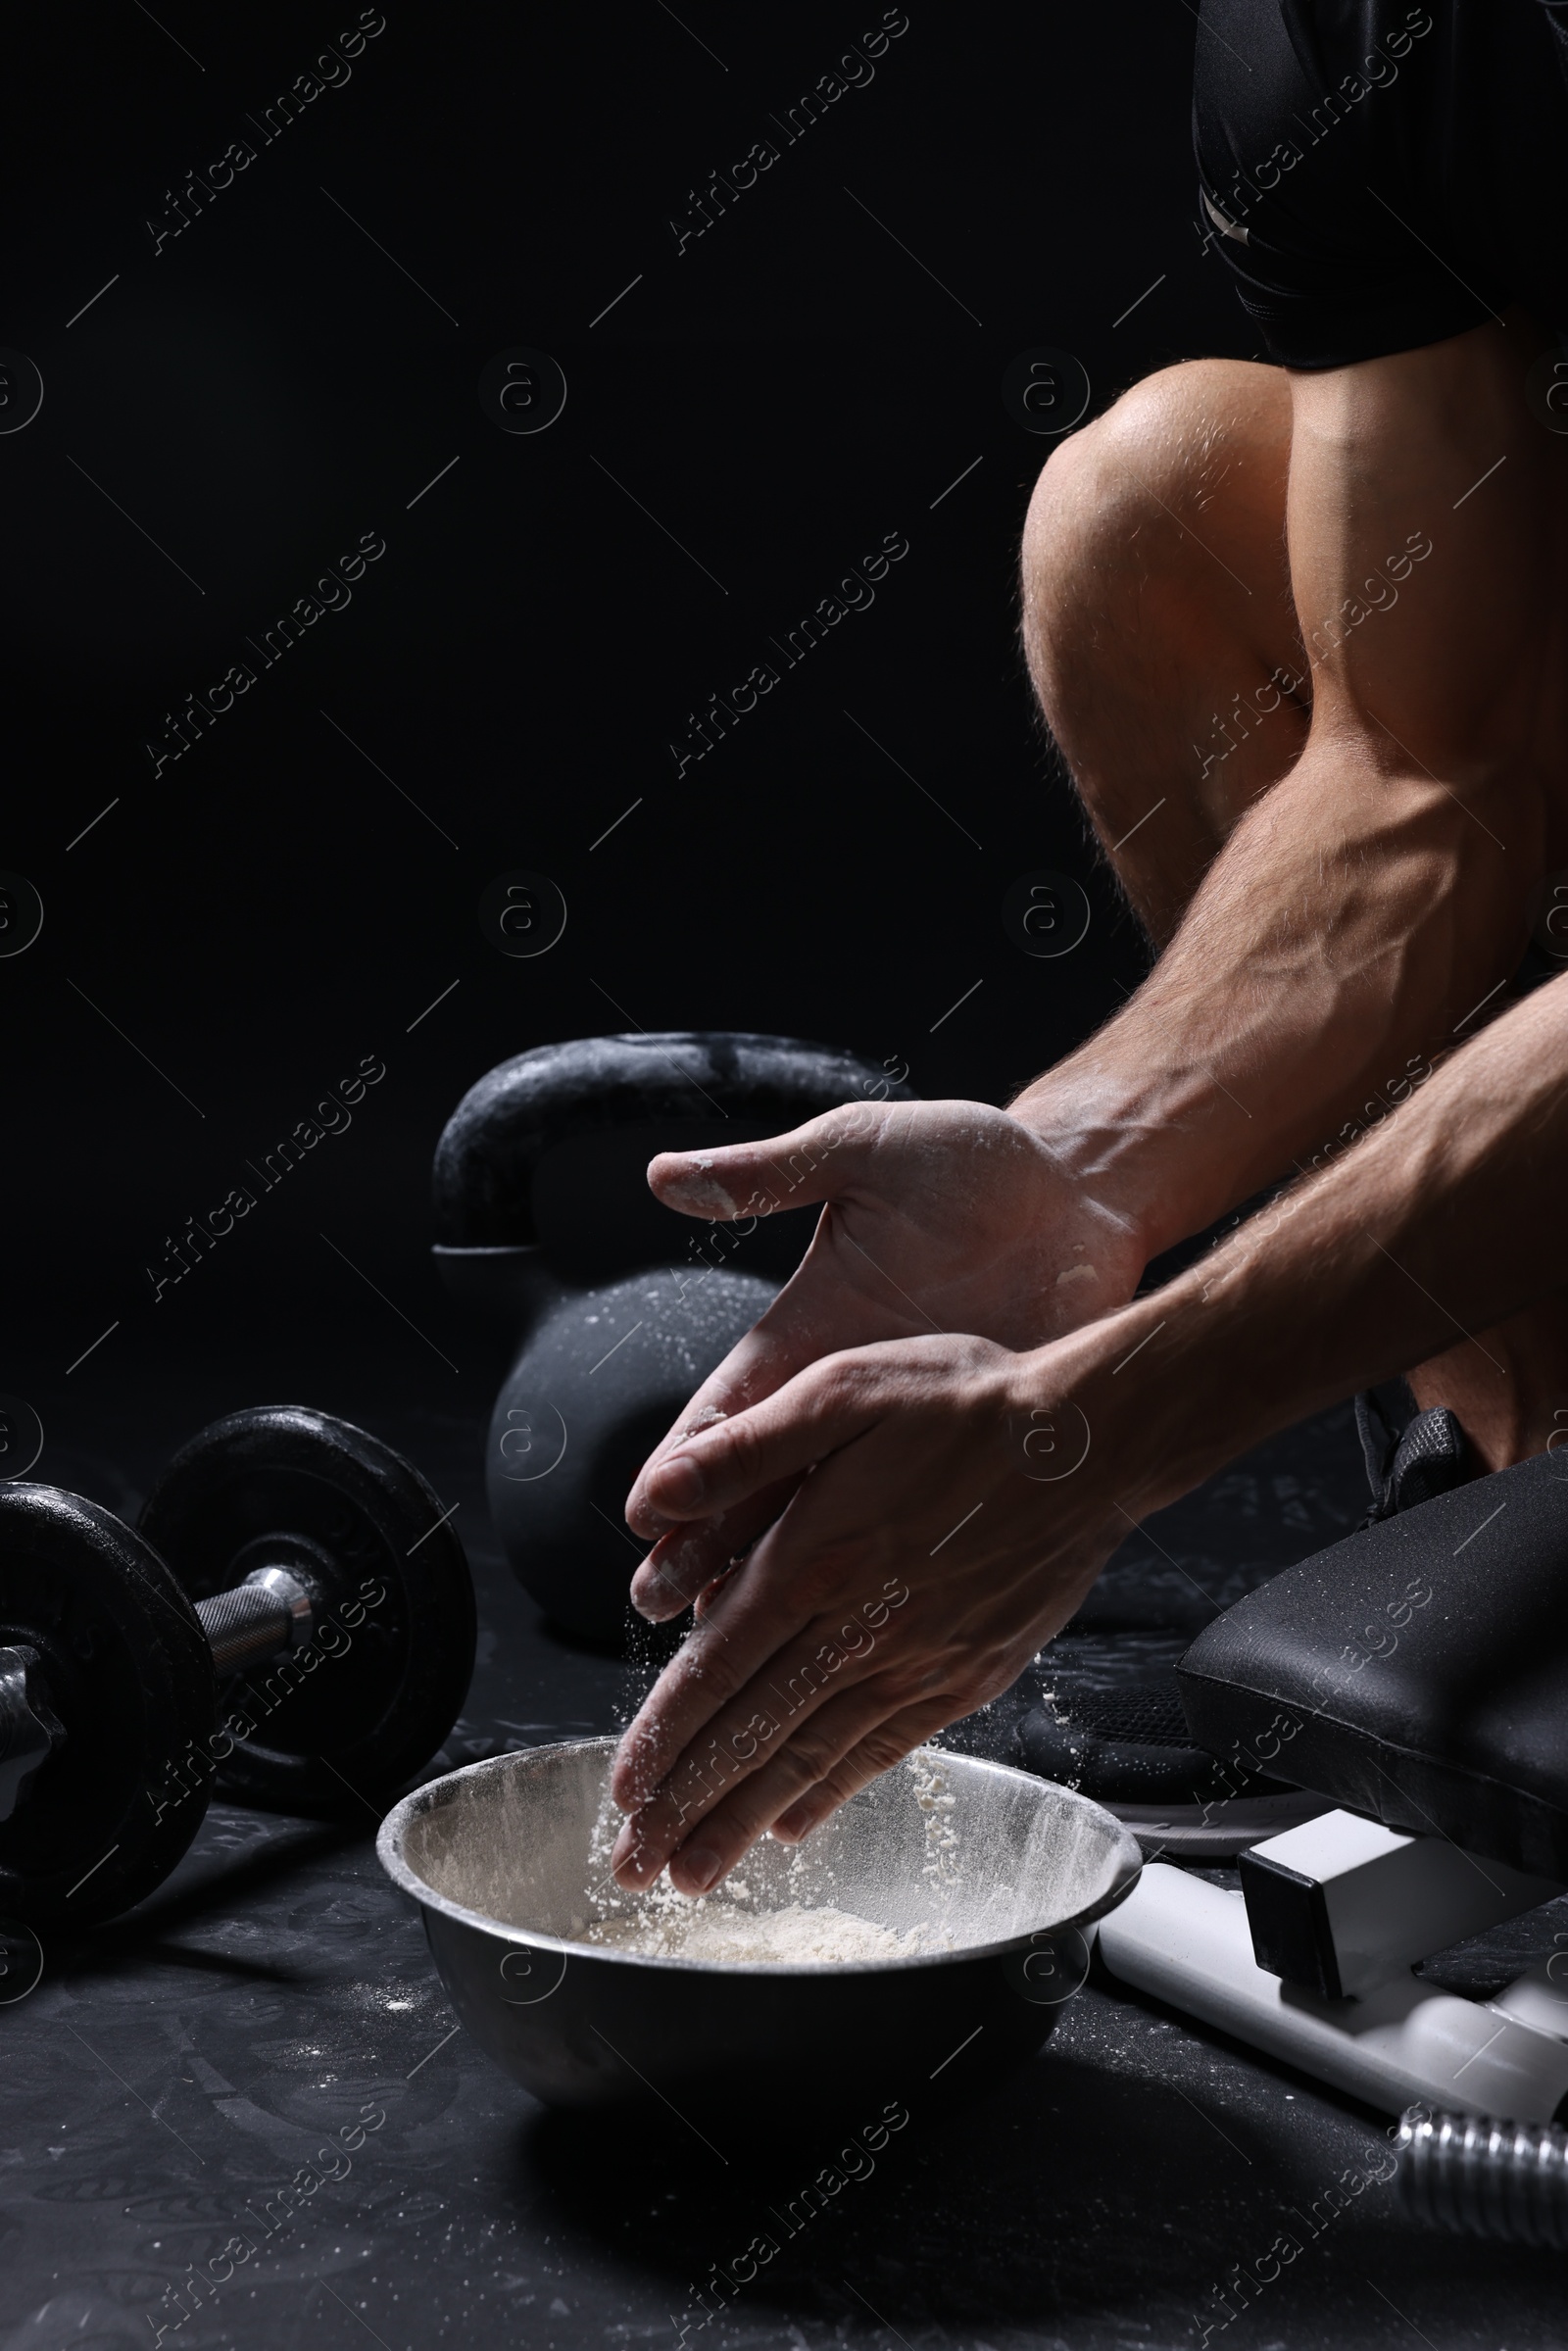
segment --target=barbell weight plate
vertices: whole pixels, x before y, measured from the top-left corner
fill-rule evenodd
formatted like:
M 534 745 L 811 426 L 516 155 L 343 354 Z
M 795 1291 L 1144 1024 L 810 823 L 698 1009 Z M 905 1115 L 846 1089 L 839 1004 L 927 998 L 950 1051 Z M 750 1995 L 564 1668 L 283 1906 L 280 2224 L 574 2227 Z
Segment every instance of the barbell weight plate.
M 461 1711 L 473 1667 L 476 1631 L 472 1584 L 463 1547 L 428 1483 L 391 1447 L 346 1421 L 299 1405 L 242 1410 L 209 1425 L 175 1455 L 141 1513 L 140 1529 L 195 1601 L 228 1589 L 264 1565 L 287 1567 L 314 1584 L 322 1601 L 307 1647 L 256 1665 L 225 1683 L 219 1698 L 223 1731 L 234 1742 L 218 1769 L 219 1792 L 280 1810 L 311 1814 L 377 1811 L 439 1747 Z
M 166 1878 L 188 1847 L 204 1815 L 212 1778 L 216 1690 L 209 1643 L 188 1596 L 146 1542 L 104 1508 L 50 1486 L 20 1484 L 0 1487 L 0 1642 L 34 1648 L 65 1741 L 30 1778 L 13 1818 L 0 1825 L 0 1918 L 38 1929 L 85 1927 L 132 1906 Z

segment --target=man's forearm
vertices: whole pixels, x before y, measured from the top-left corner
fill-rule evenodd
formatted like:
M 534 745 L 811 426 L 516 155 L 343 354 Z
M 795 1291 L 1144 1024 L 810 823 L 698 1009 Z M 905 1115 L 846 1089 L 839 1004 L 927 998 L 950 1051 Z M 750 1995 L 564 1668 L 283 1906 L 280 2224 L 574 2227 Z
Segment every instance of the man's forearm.
M 1523 950 L 1523 918 L 1514 880 L 1484 831 L 1448 790 L 1423 776 L 1379 766 L 1364 742 L 1310 747 L 1296 769 L 1240 825 L 1167 953 L 1132 1003 L 1087 1045 L 1026 1090 L 1010 1107 L 1114 1207 L 1135 1219 L 1152 1256 L 1309 1158 L 1328 1140 L 1377 1122 L 1407 1096 Z
M 1568 1225 L 1560 1213 L 1568 1151 L 1568 977 L 1536 992 L 1449 1060 L 1419 1095 L 1337 1163 L 1278 1199 L 1218 1249 L 1168 1286 L 1062 1343 L 1056 1358 L 1083 1362 L 1071 1389 L 1121 1485 L 1121 1504 L 1139 1514 L 1163 1506 L 1263 1437 L 1568 1285 Z

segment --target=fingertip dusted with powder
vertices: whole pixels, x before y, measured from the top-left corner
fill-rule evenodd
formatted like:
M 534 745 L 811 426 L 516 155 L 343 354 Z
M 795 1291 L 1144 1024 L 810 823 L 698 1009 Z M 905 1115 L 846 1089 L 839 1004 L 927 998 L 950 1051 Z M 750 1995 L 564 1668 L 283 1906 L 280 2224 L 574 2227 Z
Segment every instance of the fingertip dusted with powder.
M 706 1154 L 662 1153 L 653 1160 L 648 1171 L 649 1187 L 668 1205 L 694 1215 L 728 1220 L 740 1214 L 734 1199 L 714 1172 L 714 1160 Z

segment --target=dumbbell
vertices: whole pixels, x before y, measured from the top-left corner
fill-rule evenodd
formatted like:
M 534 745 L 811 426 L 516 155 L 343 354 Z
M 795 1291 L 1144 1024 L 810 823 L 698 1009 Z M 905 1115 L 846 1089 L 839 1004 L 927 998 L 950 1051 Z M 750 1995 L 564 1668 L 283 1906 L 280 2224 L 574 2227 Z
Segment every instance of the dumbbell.
M 598 1643 L 623 1639 L 636 1547 L 623 1523 L 623 1504 L 638 1468 L 691 1395 L 765 1309 L 805 1251 L 816 1212 L 787 1213 L 800 1169 L 778 1169 L 778 1210 L 753 1223 L 704 1225 L 666 1211 L 646 1188 L 646 1163 L 657 1152 L 768 1138 L 848 1102 L 911 1101 L 904 1067 L 791 1039 L 733 1033 L 664 1033 L 581 1039 L 525 1053 L 490 1071 L 463 1098 L 441 1136 L 433 1167 L 437 1263 L 451 1293 L 522 1333 L 488 1428 L 485 1470 L 491 1513 L 515 1575 L 558 1627 Z
M 97 1503 L 42 1484 L 0 1487 L 0 1916 L 31 1926 L 84 1926 L 128 1908 L 160 1884 L 190 1845 L 212 1791 L 307 1816 L 376 1809 L 439 1747 L 460 1712 L 471 1674 L 476 1637 L 473 1590 L 463 1547 L 426 1480 L 391 1448 L 351 1424 L 303 1406 L 242 1410 L 209 1425 L 174 1456 L 132 1529 Z

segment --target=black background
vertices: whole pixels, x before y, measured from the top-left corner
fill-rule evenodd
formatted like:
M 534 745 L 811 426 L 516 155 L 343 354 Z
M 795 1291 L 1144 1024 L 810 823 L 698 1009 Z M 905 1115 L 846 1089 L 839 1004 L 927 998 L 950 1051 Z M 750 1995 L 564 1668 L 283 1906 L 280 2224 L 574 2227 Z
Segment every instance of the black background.
M 1083 362 L 1097 411 L 1148 369 L 1195 351 L 1247 349 L 1247 322 L 1194 229 L 1188 113 L 1194 17 L 1170 0 L 1101 10 L 914 10 L 861 85 L 787 146 L 775 122 L 881 19 L 879 9 L 480 11 L 393 6 L 341 83 L 265 145 L 262 115 L 358 10 L 143 11 L 126 0 L 13 24 L 5 124 L 7 256 L 0 340 L 42 370 L 42 411 L 0 442 L 11 775 L 0 859 L 43 894 L 42 935 L 0 969 L 8 1088 L 6 1267 L 10 1326 L 38 1334 L 34 1392 L 118 1320 L 72 1386 L 123 1384 L 219 1333 L 256 1345 L 364 1304 L 417 1381 L 446 1373 L 321 1244 L 322 1232 L 450 1353 L 449 1310 L 427 1268 L 429 1153 L 459 1095 L 496 1060 L 547 1040 L 626 1028 L 739 1027 L 810 1037 L 906 1062 L 917 1093 L 1000 1100 L 1101 1022 L 1142 968 L 1142 944 L 1101 870 L 1035 717 L 1017 641 L 1016 540 L 1048 440 L 1019 429 L 1000 398 L 1007 361 L 1045 343 Z M 155 1309 L 147 1268 L 368 1053 L 388 1070 L 357 1114 Z M 891 531 L 909 555 L 712 755 L 678 777 L 668 744 Z M 1084 880 L 1094 910 L 1084 945 L 1058 962 L 1022 955 L 1000 923 L 1007 885 L 1042 866 Z M 534 961 L 496 954 L 475 920 L 485 883 L 515 866 L 555 878 L 570 908 L 560 946 Z M 517 344 L 555 355 L 569 396 L 549 431 L 504 434 L 476 396 L 485 363 Z M 247 648 L 368 530 L 387 544 L 352 594 L 270 670 Z M 260 673 L 249 693 L 155 779 L 166 716 L 242 659 Z M 780 160 L 682 253 L 668 222 L 761 137 Z M 174 192 L 239 138 L 257 159 L 155 254 Z
M 1008 362 L 1042 344 L 1078 358 L 1097 411 L 1155 366 L 1250 345 L 1221 263 L 1196 235 L 1188 119 L 1195 20 L 1186 0 L 910 11 L 874 73 L 792 144 L 770 124 L 880 21 L 881 8 L 723 10 L 709 0 L 547 11 L 389 6 L 350 75 L 270 143 L 252 123 L 359 12 L 109 1 L 7 21 L 0 345 L 42 370 L 42 410 L 0 441 L 7 759 L 0 863 L 42 893 L 42 934 L 0 967 L 6 1119 L 0 1384 L 43 1416 L 42 1475 L 133 1514 L 173 1445 L 219 1411 L 281 1395 L 349 1414 L 407 1449 L 460 1511 L 485 1627 L 462 1736 L 514 1745 L 618 1725 L 650 1669 L 567 1649 L 539 1625 L 484 1514 L 480 1440 L 504 1339 L 468 1330 L 430 1267 L 429 1154 L 456 1101 L 492 1064 L 535 1044 L 622 1028 L 760 1028 L 906 1062 L 917 1093 L 1000 1100 L 1098 1026 L 1145 965 L 1035 718 L 1015 634 L 1017 535 L 1048 442 L 1019 428 L 1000 397 Z M 751 2228 L 770 2150 L 719 2177 L 678 2139 L 657 2152 L 537 2113 L 456 2027 L 410 1908 L 379 1874 L 364 1819 L 326 1832 L 217 1804 L 176 1876 L 132 1917 L 45 1954 L 41 1985 L 10 2018 L 0 2330 L 15 2351 L 148 2341 L 185 2277 L 363 2096 L 390 2117 L 355 2174 L 177 2339 L 190 2344 L 485 2341 L 675 2340 L 666 2314 Z M 1045 2059 L 959 2128 L 928 2131 L 738 2316 L 733 2340 L 942 2343 L 1191 2343 L 1220 2280 L 1341 2173 L 1383 2147 L 1382 2122 L 1103 1984 L 1074 1999 Z M 1376 2192 L 1230 2338 L 1322 2344 L 1556 2342 L 1549 2255 L 1429 2239 Z M 1362 1475 L 1345 1410 L 1260 1449 L 1133 1539 L 1102 1589 L 1101 1648 L 1140 1653 L 1113 1620 L 1118 1592 L 1160 1598 L 1167 1635 L 1354 1523 Z M 710 757 L 678 777 L 667 745 L 891 531 L 908 556 Z M 184 757 L 155 776 L 145 746 L 368 530 L 387 553 Z M 146 1270 L 368 1054 L 387 1064 L 371 1093 L 157 1305 Z M 485 886 L 516 866 L 553 877 L 570 908 L 561 943 L 535 960 L 503 957 L 476 921 Z M 1008 887 L 1044 867 L 1084 883 L 1093 920 L 1075 953 L 1033 960 L 1002 929 Z M 547 432 L 504 434 L 478 403 L 486 363 L 517 345 L 554 354 L 569 396 Z M 783 149 L 769 172 L 679 254 L 667 222 L 762 137 Z M 238 138 L 257 159 L 157 254 L 145 222 Z M 1494 1989 L 1524 1951 L 1488 1955 L 1463 1989 Z

